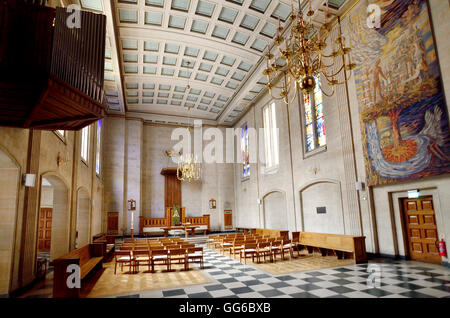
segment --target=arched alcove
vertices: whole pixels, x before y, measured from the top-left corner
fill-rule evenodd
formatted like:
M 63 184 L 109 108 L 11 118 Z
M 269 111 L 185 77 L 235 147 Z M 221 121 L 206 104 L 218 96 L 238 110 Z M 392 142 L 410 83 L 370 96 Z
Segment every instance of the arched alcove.
M 319 179 L 321 180 L 316 180 L 303 186 L 299 189 L 301 214 L 303 223 L 303 231 L 310 232 L 340 234 L 344 234 L 344 225 L 342 209 L 342 197 L 340 183 L 339 181 L 331 179 Z M 325 211 L 325 213 L 318 213 L 318 208 L 322 208 L 322 212 Z
M 17 216 L 17 206 L 19 191 L 20 168 L 14 159 L 5 152 L 0 149 L 0 216 L 1 214 L 0 223 L 0 295 L 8 294 L 10 292 L 11 280 L 13 265 L 14 250 L 15 232 Z
M 284 191 L 278 190 L 274 190 L 264 195 L 262 201 L 263 205 L 264 223 L 264 228 L 268 229 L 285 230 L 288 228 L 287 219 L 287 208 L 286 195 Z
M 69 197 L 68 188 L 62 179 L 58 176 L 51 174 L 45 174 L 41 180 L 41 195 L 40 220 L 42 220 L 43 207 L 43 198 L 44 188 L 49 187 L 51 188 L 52 198 L 50 202 L 47 201 L 46 208 L 49 209 L 51 205 L 51 213 L 45 212 L 47 216 L 51 215 L 50 220 L 46 219 L 46 223 L 51 223 L 51 229 L 46 229 L 51 232 L 49 255 L 50 260 L 60 257 L 69 251 L 70 229 Z M 38 240 L 42 240 L 41 233 L 39 233 Z M 38 243 L 38 252 L 41 245 L 39 241 Z M 41 232 L 40 228 L 37 232 Z M 44 183 L 48 184 L 45 186 Z
M 83 188 L 80 188 L 77 193 L 77 216 L 76 221 L 77 219 L 76 226 L 77 235 L 76 242 L 76 247 L 79 248 L 85 245 L 89 244 L 90 230 L 90 199 L 88 191 Z

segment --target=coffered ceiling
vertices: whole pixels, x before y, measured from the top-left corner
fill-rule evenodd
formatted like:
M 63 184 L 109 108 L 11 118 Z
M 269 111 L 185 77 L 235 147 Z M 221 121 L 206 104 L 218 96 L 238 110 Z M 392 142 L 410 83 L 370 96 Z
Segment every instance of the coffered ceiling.
M 192 118 L 202 119 L 211 124 L 231 125 L 242 116 L 246 110 L 264 90 L 266 79 L 262 74 L 264 55 L 268 45 L 272 45 L 279 21 L 284 27 L 291 13 L 291 4 L 297 11 L 298 1 L 292 4 L 290 0 L 110 0 L 80 0 L 83 8 L 104 13 L 108 19 L 108 29 L 105 59 L 105 89 L 109 113 L 125 113 L 148 121 L 164 123 L 185 124 Z M 331 12 L 337 15 L 346 0 L 330 0 Z M 314 9 L 323 7 L 324 0 L 313 0 Z M 323 9 L 319 9 L 314 19 L 320 21 Z

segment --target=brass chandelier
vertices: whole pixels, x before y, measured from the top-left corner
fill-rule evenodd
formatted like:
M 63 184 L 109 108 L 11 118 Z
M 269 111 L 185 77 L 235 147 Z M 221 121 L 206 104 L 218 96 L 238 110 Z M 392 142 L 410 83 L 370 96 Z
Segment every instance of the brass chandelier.
M 351 75 L 340 82 L 336 78 L 343 70 L 352 71 L 356 65 L 351 62 L 350 52 L 351 48 L 344 45 L 345 39 L 342 35 L 340 23 L 338 27 L 339 34 L 333 44 L 332 51 L 329 55 L 324 54 L 334 21 L 328 21 L 330 16 L 329 12 L 328 1 L 326 1 L 325 23 L 318 29 L 314 26 L 312 19 L 316 11 L 312 10 L 312 0 L 308 0 L 309 8 L 305 19 L 301 1 L 299 0 L 299 11 L 295 15 L 293 4 L 290 19 L 292 26 L 289 36 L 285 38 L 283 34 L 284 29 L 280 23 L 273 43 L 278 49 L 279 53 L 275 60 L 269 45 L 266 57 L 267 67 L 262 73 L 267 76 L 268 82 L 266 86 L 273 98 L 277 100 L 282 100 L 287 104 L 291 103 L 296 97 L 299 88 L 305 94 L 311 93 L 316 87 L 316 78 L 320 77 L 321 81 L 325 80 L 332 89 L 332 92 L 325 92 L 319 84 L 323 94 L 329 97 L 334 94 L 334 86 L 346 83 Z M 342 66 L 336 71 L 331 68 L 337 68 L 337 58 L 342 58 Z M 291 101 L 288 96 L 293 87 L 295 92 Z M 285 65 L 280 65 L 277 61 L 278 57 L 285 61 Z M 273 88 L 280 90 L 278 95 L 274 96 Z M 282 84 L 275 85 L 278 80 Z
M 200 179 L 202 174 L 201 171 L 201 164 L 198 160 L 197 156 L 191 153 L 186 154 L 182 154 L 179 158 L 177 169 L 177 179 L 181 181 L 189 181 L 187 182 L 195 181 Z M 190 88 L 189 83 L 186 87 L 189 89 Z M 188 131 L 190 132 L 190 127 L 188 127 Z M 190 111 L 189 107 L 185 108 Z
M 201 177 L 201 165 L 198 161 L 197 157 L 192 154 L 182 154 L 179 159 L 177 170 L 177 179 L 181 181 L 187 181 L 189 182 L 199 180 Z

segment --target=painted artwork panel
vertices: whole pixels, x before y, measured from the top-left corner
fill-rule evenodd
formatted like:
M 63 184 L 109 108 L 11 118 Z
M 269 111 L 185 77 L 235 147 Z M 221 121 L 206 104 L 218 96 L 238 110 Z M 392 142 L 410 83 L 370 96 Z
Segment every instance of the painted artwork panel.
M 358 100 L 367 179 L 369 185 L 387 184 L 450 173 L 450 146 L 448 112 L 441 84 L 441 77 L 428 9 L 427 0 L 361 0 L 350 12 L 344 21 L 348 26 L 352 51 L 352 60 L 357 66 L 354 72 Z M 380 28 L 369 27 L 367 20 L 367 9 L 369 4 L 379 5 L 381 12 Z

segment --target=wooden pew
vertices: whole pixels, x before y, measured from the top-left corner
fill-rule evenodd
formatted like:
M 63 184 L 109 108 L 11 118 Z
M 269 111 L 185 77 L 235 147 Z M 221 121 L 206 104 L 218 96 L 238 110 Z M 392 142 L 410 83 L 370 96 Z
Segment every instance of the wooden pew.
M 289 231 L 285 230 L 281 230 L 263 229 L 258 229 L 258 228 L 253 230 L 255 231 L 251 233 L 254 234 L 268 237 L 272 237 L 276 238 L 280 237 L 284 240 L 288 240 L 289 238 Z
M 330 251 L 339 258 L 345 258 L 346 255 L 351 255 L 355 262 L 358 263 L 367 261 L 367 256 L 365 246 L 365 236 L 357 236 L 321 233 L 301 232 L 300 231 L 298 245 L 309 248 L 318 248 L 324 256 Z M 293 238 L 295 235 L 296 232 L 293 232 Z
M 93 243 L 72 251 L 58 258 L 53 260 L 54 268 L 53 298 L 78 298 L 80 295 L 80 288 L 69 288 L 67 285 L 67 280 L 69 276 L 73 274 L 73 272 L 67 272 L 68 265 L 75 264 L 80 267 L 80 281 L 86 277 L 89 273 L 98 268 L 102 268 L 103 259 L 106 253 L 106 244 L 102 243 Z
M 93 237 L 93 243 L 101 243 L 105 244 L 105 251 L 106 249 L 105 257 L 105 261 L 107 257 L 111 255 L 112 251 L 113 253 L 115 249 L 115 243 L 116 235 L 109 235 L 102 233 L 101 233 L 94 236 Z

